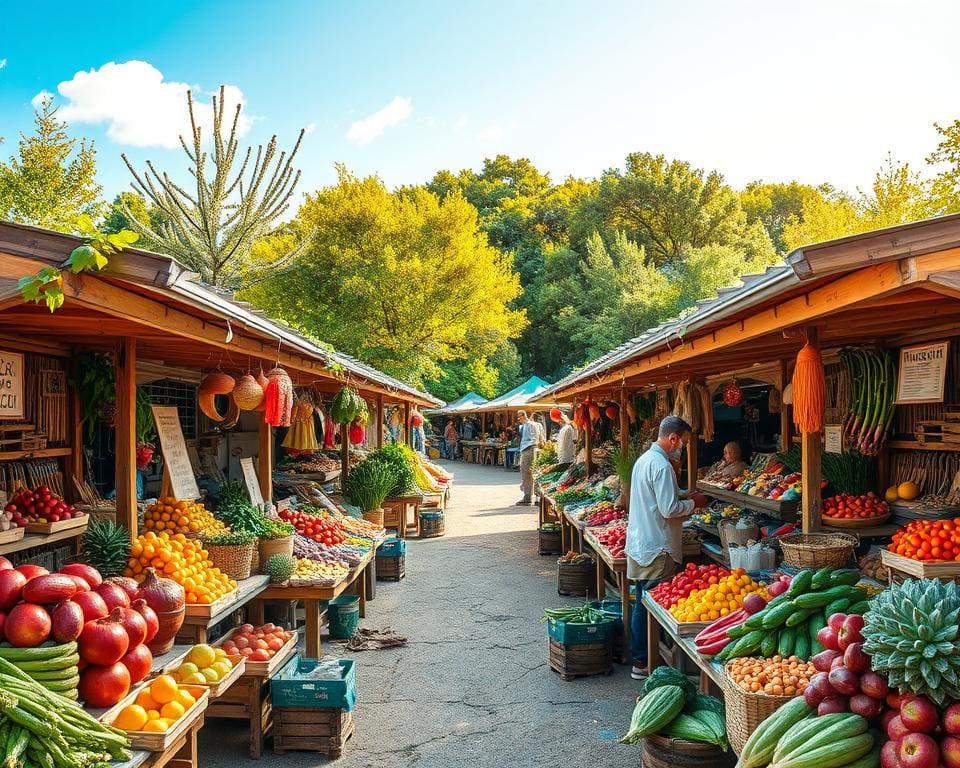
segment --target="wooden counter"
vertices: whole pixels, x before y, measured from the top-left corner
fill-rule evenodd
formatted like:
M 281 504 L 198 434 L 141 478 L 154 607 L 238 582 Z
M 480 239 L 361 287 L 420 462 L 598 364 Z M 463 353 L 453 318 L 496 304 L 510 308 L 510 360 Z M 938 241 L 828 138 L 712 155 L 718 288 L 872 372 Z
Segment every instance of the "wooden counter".
M 208 617 L 186 615 L 182 626 L 177 635 L 178 642 L 194 644 L 207 642 L 207 633 L 209 628 L 217 624 L 239 609 L 245 606 L 267 588 L 269 584 L 269 576 L 263 575 L 255 575 L 238 582 L 235 599 L 226 604 L 216 613 Z

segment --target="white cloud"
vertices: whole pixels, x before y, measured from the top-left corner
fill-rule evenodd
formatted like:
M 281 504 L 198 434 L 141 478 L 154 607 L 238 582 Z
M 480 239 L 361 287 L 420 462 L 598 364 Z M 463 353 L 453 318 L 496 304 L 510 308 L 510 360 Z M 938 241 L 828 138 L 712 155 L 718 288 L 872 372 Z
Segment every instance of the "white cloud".
M 461 130 L 465 128 L 468 124 L 468 118 L 465 116 L 460 116 L 456 121 L 454 125 L 455 130 Z
M 386 106 L 380 110 L 352 124 L 346 135 L 348 140 L 362 146 L 368 144 L 383 133 L 387 128 L 403 123 L 413 112 L 411 99 L 397 96 Z
M 477 133 L 476 138 L 482 141 L 495 141 L 504 137 L 505 133 L 504 127 L 499 124 L 494 124 L 487 126 Z
M 30 103 L 35 110 L 39 110 L 44 102 L 54 97 L 54 94 L 45 90 L 43 90 L 34 96 Z
M 6 58 L 2 58 L 1 60 L 0 58 L 0 69 L 1 69 L 5 68 L 7 64 L 7 60 Z
M 304 130 L 306 135 L 313 133 L 317 127 L 315 122 L 311 122 L 305 126 Z
M 109 62 L 98 69 L 77 72 L 72 79 L 59 83 L 57 90 L 67 101 L 60 112 L 60 117 L 70 123 L 108 123 L 107 136 L 116 143 L 133 146 L 175 148 L 180 145 L 178 136 L 190 137 L 190 127 L 186 101 L 186 93 L 193 89 L 186 83 L 164 80 L 163 73 L 147 62 L 134 60 L 122 63 Z M 252 120 L 243 110 L 247 100 L 236 85 L 226 85 L 225 90 L 226 105 L 223 132 L 228 132 L 232 123 L 232 116 L 237 104 L 241 104 L 241 113 L 237 125 L 237 133 L 240 137 L 249 131 Z M 194 113 L 203 135 L 210 136 L 213 121 L 210 95 L 194 91 Z

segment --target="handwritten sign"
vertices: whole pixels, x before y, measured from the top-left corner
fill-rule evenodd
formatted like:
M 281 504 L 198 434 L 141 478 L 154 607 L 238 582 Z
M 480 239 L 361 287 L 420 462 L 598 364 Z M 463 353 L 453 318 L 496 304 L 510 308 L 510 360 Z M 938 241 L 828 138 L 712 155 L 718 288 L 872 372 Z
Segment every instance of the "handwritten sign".
M 151 405 L 167 474 L 175 497 L 179 500 L 194 500 L 200 497 L 193 469 L 183 435 L 176 406 L 165 406 Z
M 20 419 L 24 417 L 24 358 L 22 354 L 0 350 L 0 419 Z
M 927 403 L 943 403 L 946 370 L 949 342 L 945 342 L 900 348 L 897 394 L 896 404 Z
M 251 457 L 240 458 L 240 464 L 247 490 L 252 504 L 256 507 L 261 507 L 264 503 L 256 470 Z
M 825 425 L 824 429 L 825 443 L 825 452 L 832 453 L 843 453 L 842 425 Z

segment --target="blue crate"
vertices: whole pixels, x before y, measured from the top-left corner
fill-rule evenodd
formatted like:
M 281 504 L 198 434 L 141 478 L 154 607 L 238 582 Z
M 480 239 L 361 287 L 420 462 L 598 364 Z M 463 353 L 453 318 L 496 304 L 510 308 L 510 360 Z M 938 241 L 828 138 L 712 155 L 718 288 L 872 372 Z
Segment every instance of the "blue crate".
M 428 520 L 426 521 L 437 522 L 443 520 L 443 512 L 433 512 L 421 511 L 419 514 L 421 521 Z
M 349 659 L 338 660 L 342 671 L 342 680 L 305 680 L 302 675 L 312 670 L 319 662 L 315 659 L 301 657 L 298 652 L 270 682 L 272 705 L 277 707 L 335 708 L 350 712 L 356 703 L 356 690 L 354 661 Z
M 406 548 L 406 540 L 392 537 L 385 540 L 381 546 L 376 550 L 376 557 L 399 557 L 405 554 Z
M 614 619 L 606 619 L 592 624 L 582 623 L 570 623 L 558 622 L 551 619 L 548 623 L 548 633 L 550 637 L 565 645 L 600 643 L 607 643 L 613 638 L 615 623 Z

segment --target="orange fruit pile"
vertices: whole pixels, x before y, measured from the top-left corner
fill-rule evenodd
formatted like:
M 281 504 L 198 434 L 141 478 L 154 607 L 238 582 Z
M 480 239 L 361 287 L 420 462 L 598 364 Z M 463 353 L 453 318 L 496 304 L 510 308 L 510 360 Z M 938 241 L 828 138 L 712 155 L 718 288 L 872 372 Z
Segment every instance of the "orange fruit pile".
M 912 521 L 893 535 L 889 550 L 905 557 L 922 561 L 949 561 L 960 562 L 960 517 L 952 519 L 936 520 L 921 519 Z
M 237 588 L 237 583 L 213 565 L 199 540 L 189 539 L 182 534 L 157 533 L 150 531 L 133 540 L 127 567 L 122 574 L 141 582 L 148 567 L 153 567 L 159 575 L 172 579 L 184 588 L 187 604 L 209 604 Z
M 209 535 L 223 534 L 228 532 L 223 523 L 215 518 L 212 513 L 205 509 L 202 503 L 186 500 L 179 501 L 171 497 L 163 497 L 144 511 L 144 528 L 158 532 L 165 531 L 172 533 L 203 533 Z
M 169 675 L 160 675 L 150 685 L 143 688 L 133 704 L 128 705 L 119 712 L 112 725 L 125 731 L 166 732 L 196 703 L 195 697 L 187 690 L 180 687 L 175 679 Z

